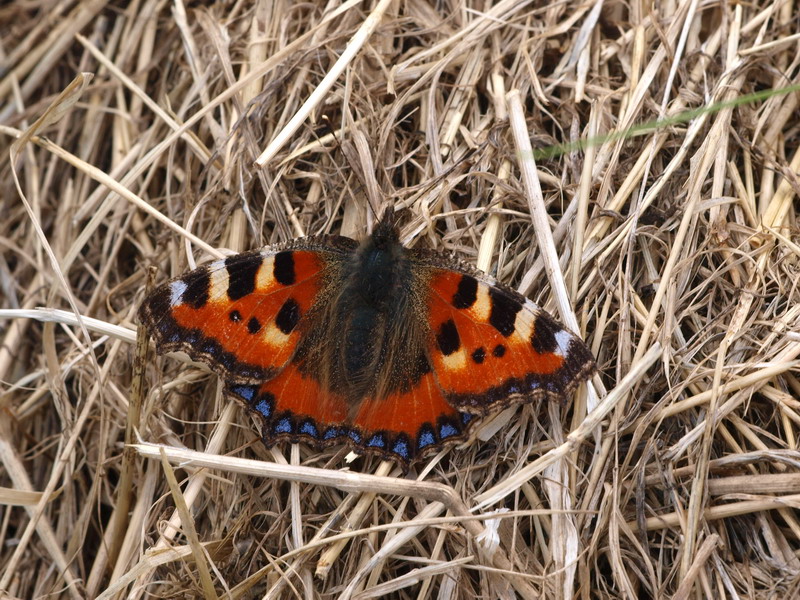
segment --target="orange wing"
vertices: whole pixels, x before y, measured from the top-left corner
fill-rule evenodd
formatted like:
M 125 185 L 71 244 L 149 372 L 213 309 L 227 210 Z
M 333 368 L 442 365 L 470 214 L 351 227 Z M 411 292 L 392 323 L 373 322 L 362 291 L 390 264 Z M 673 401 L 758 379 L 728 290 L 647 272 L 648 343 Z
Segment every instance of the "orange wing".
M 595 368 L 594 359 L 583 341 L 556 322 L 551 316 L 517 293 L 486 276 L 436 267 L 431 274 L 428 306 L 431 335 L 429 342 L 431 362 L 438 382 L 448 402 L 459 410 L 481 415 L 511 403 L 542 397 L 562 400 L 581 382 L 587 379 Z
M 229 396 L 246 404 L 261 422 L 264 442 L 269 446 L 281 441 L 306 442 L 317 448 L 343 443 L 360 453 L 376 454 L 386 459 L 393 460 L 405 468 L 411 463 L 439 449 L 443 443 L 460 439 L 472 418 L 469 414 L 458 412 L 446 402 L 431 372 L 425 373 L 413 388 L 396 393 L 382 400 L 368 398 L 361 401 L 354 417 L 349 417 L 346 399 L 320 387 L 314 379 L 301 373 L 297 365 L 293 363 L 286 367 L 277 377 L 261 385 L 228 384 L 225 391 Z
M 318 447 L 348 440 L 348 428 L 343 426 L 347 417 L 347 406 L 344 398 L 328 390 L 323 390 L 316 380 L 301 373 L 297 364 L 289 364 L 275 378 L 260 384 L 236 384 L 226 381 L 225 394 L 245 404 L 260 421 L 263 441 L 269 446 L 281 441 L 299 442 L 304 441 Z
M 267 249 L 235 255 L 199 268 L 159 286 L 147 297 L 139 311 L 140 320 L 154 336 L 159 353 L 182 350 L 195 359 L 206 363 L 219 375 L 229 382 L 253 383 L 271 379 L 290 361 L 300 337 L 303 318 L 311 308 L 324 283 L 324 271 L 334 257 L 321 251 L 288 247 L 284 249 Z
M 399 391 L 382 400 L 368 399 L 362 402 L 353 423 L 359 430 L 364 432 L 363 447 L 405 464 L 415 461 L 438 450 L 443 444 L 456 441 L 462 437 L 472 416 L 468 414 L 459 413 L 445 399 L 431 372 L 427 372 L 411 389 Z

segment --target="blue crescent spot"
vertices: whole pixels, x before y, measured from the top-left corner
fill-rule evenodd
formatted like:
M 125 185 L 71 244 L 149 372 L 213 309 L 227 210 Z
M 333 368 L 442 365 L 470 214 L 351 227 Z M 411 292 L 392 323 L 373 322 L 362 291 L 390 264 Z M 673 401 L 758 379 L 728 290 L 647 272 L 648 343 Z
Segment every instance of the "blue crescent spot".
M 515 384 L 511 384 L 508 389 L 508 393 L 512 394 L 520 391 L 519 386 Z
M 249 403 L 253 399 L 255 392 L 254 387 L 250 386 L 236 386 L 231 388 L 230 388 L 232 392 L 245 400 Z
M 339 427 L 332 427 L 325 431 L 323 438 L 324 440 L 328 440 L 333 439 L 337 437 L 341 434 Z
M 407 441 L 404 439 L 398 439 L 394 444 L 391 451 L 401 456 L 402 458 L 407 459 L 409 458 L 409 447 Z
M 267 418 L 271 416 L 272 411 L 272 407 L 271 403 L 264 400 L 261 400 L 255 407 L 257 411 Z
M 358 431 L 351 429 L 347 431 L 347 434 L 355 443 L 360 444 L 362 440 L 362 436 L 361 435 Z
M 426 429 L 419 435 L 417 444 L 419 448 L 423 448 L 427 446 L 435 443 L 435 437 L 432 431 Z
M 439 432 L 440 438 L 444 439 L 458 434 L 458 430 L 455 427 L 448 423 L 445 423 L 440 426 Z
M 467 424 L 468 423 L 473 419 L 473 415 L 469 413 L 460 413 L 461 415 L 461 419 L 463 424 Z
M 371 447 L 385 448 L 386 441 L 383 434 L 375 434 L 370 438 L 366 444 L 366 446 Z
M 311 421 L 306 421 L 301 425 L 300 429 L 300 433 L 308 435 L 317 439 L 318 435 L 318 431 L 315 425 Z
M 291 422 L 288 417 L 283 417 L 275 424 L 274 429 L 275 433 L 291 433 L 292 429 Z
M 531 389 L 535 389 L 539 387 L 540 386 L 540 382 L 534 379 L 532 379 L 531 381 L 530 379 L 529 385 Z

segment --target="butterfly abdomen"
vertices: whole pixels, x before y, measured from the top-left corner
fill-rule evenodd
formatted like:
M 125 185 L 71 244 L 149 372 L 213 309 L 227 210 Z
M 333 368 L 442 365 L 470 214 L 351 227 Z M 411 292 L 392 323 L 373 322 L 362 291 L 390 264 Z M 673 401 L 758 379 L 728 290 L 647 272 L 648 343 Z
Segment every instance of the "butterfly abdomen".
M 374 378 L 375 371 L 378 363 L 380 342 L 379 338 L 384 319 L 380 312 L 371 306 L 362 305 L 353 308 L 347 320 L 343 321 L 346 325 L 343 334 L 344 341 L 342 345 L 344 372 L 347 385 L 353 388 L 353 394 L 359 396 L 364 394 L 369 386 L 368 381 Z
M 395 363 L 400 359 L 395 349 L 397 334 L 414 321 L 414 315 L 409 313 L 414 284 L 410 261 L 405 249 L 389 231 L 386 235 L 376 234 L 366 239 L 342 268 L 342 292 L 335 297 L 331 322 L 339 341 L 331 366 L 332 378 L 353 402 L 372 395 L 384 396 L 407 384 L 406 368 Z

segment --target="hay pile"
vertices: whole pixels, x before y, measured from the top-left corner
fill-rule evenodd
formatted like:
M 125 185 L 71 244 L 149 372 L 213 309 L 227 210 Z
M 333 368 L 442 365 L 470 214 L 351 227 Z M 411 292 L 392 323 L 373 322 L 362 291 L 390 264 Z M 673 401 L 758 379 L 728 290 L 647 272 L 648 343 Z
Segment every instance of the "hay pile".
M 256 3 L 42 2 L 0 6 L 0 128 L 3 150 L 0 220 L 0 461 L 0 588 L 8 598 L 272 597 L 525 598 L 792 597 L 800 592 L 798 411 L 800 335 L 796 198 L 800 190 L 800 139 L 798 91 L 797 11 L 790 2 L 743 4 L 658 3 L 650 13 L 621 3 L 439 2 Z M 513 410 L 489 425 L 495 435 L 447 452 L 405 479 L 372 479 L 369 474 L 400 475 L 392 466 L 358 458 L 347 478 L 344 450 L 315 453 L 305 446 L 266 450 L 245 411 L 222 400 L 217 377 L 172 358 L 147 358 L 143 387 L 135 376 L 135 310 L 143 297 L 149 264 L 159 266 L 158 282 L 228 249 L 238 251 L 303 235 L 333 232 L 359 238 L 374 219 L 372 210 L 387 202 L 405 209 L 402 233 L 407 243 L 450 251 L 516 287 L 555 314 L 565 314 L 540 255 L 557 253 L 579 329 L 597 357 L 600 373 L 565 406 L 540 403 Z M 539 242 L 532 215 L 543 199 L 555 242 Z M 584 139 L 592 142 L 533 158 L 525 143 L 537 150 Z M 710 107 L 632 135 L 601 137 Z M 730 101 L 765 89 L 778 92 L 735 106 Z M 161 459 L 157 448 L 130 445 L 138 440 L 170 446 Z M 296 465 L 329 468 L 311 476 Z M 205 463 L 181 449 L 207 453 Z

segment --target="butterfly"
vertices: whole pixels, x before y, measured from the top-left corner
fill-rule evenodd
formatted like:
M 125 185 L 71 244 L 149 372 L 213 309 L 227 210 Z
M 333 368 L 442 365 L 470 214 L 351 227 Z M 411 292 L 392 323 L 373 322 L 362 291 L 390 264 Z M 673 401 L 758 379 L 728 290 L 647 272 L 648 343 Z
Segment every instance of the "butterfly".
M 544 398 L 562 401 L 595 370 L 594 357 L 583 341 L 526 298 L 491 277 L 446 254 L 431 250 L 406 248 L 400 242 L 393 209 L 388 208 L 370 235 L 361 242 L 335 235 L 307 237 L 218 260 L 180 276 L 152 290 L 139 309 L 139 318 L 154 338 L 158 352 L 183 351 L 223 378 L 225 395 L 243 404 L 260 422 L 263 441 L 269 446 L 281 441 L 309 443 L 317 449 L 343 443 L 360 454 L 376 454 L 406 468 L 448 445 L 463 441 L 479 418 L 516 403 Z

